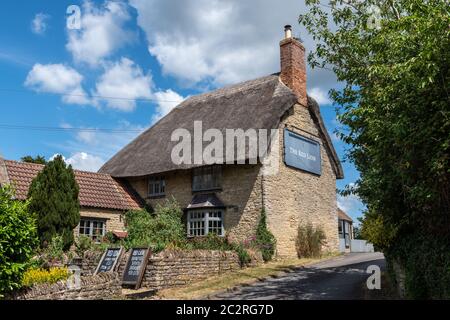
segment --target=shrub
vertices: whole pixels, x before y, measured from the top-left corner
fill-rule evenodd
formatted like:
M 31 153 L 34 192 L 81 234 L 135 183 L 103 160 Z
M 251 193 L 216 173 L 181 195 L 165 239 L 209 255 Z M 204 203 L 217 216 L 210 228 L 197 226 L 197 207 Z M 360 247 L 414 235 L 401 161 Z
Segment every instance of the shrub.
M 234 249 L 232 244 L 228 243 L 228 241 L 224 238 L 210 232 L 206 237 L 198 237 L 188 240 L 188 247 L 193 249 L 204 250 L 216 250 L 225 251 Z
M 52 238 L 49 244 L 44 250 L 45 255 L 48 259 L 49 260 L 60 261 L 63 259 L 64 255 L 64 241 L 63 237 L 58 235 Z
M 256 243 L 262 254 L 263 260 L 266 262 L 271 260 L 275 252 L 276 240 L 272 233 L 268 230 L 266 220 L 266 213 L 264 208 L 261 213 L 260 221 L 259 222 L 256 233 Z
M 126 227 L 127 225 L 128 236 L 125 241 L 126 248 L 137 247 L 150 247 L 155 252 L 161 251 L 169 244 L 175 242 L 181 242 L 185 241 L 185 235 L 184 226 L 182 222 L 182 211 L 176 201 L 173 199 L 162 205 L 158 205 L 152 215 L 145 210 L 128 212 L 125 217 Z
M 93 240 L 89 237 L 85 235 L 81 235 L 76 238 L 74 243 L 75 247 L 75 251 L 78 256 L 82 258 L 83 257 L 85 252 L 89 250 L 92 250 L 94 246 L 94 244 Z
M 242 268 L 251 262 L 251 257 L 247 250 L 245 248 L 243 244 L 236 244 L 238 245 L 234 245 L 234 250 L 238 255 L 240 262 Z
M 323 230 L 319 227 L 315 228 L 311 223 L 306 225 L 299 225 L 298 229 L 298 233 L 296 241 L 296 246 L 297 254 L 299 258 L 306 257 L 319 257 L 321 254 L 322 246 L 326 238 Z
M 54 236 L 59 235 L 63 237 L 64 249 L 68 250 L 74 241 L 73 230 L 78 224 L 80 219 L 78 198 L 79 188 L 76 182 L 74 173 L 70 165 L 67 167 L 62 157 L 58 155 L 54 160 L 50 161 L 36 177 L 31 184 L 28 195 L 30 202 L 29 208 L 31 212 L 35 212 L 38 216 L 38 232 L 42 248 L 50 242 Z
M 20 287 L 22 277 L 38 243 L 36 223 L 34 217 L 28 213 L 28 203 L 13 200 L 13 192 L 10 187 L 0 187 L 0 297 L 5 293 Z
M 25 272 L 22 282 L 22 287 L 31 287 L 34 285 L 46 283 L 44 284 L 52 284 L 57 282 L 61 280 L 65 280 L 69 278 L 70 274 L 69 270 L 66 268 L 61 268 L 50 268 L 49 270 L 45 269 L 30 269 Z

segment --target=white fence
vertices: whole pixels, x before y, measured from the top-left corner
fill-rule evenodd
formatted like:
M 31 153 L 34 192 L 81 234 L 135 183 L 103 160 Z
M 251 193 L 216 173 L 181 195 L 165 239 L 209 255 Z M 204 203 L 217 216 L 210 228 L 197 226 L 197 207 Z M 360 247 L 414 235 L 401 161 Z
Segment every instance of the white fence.
M 364 240 L 360 240 L 352 239 L 350 242 L 350 252 L 374 252 L 374 249 L 373 244 L 369 243 L 368 242 Z M 345 243 L 345 239 L 340 238 L 339 247 L 340 252 L 345 252 L 346 250 Z
M 352 239 L 351 242 L 351 252 L 374 252 L 374 249 L 373 244 L 369 243 L 368 242 L 364 240 L 360 240 Z

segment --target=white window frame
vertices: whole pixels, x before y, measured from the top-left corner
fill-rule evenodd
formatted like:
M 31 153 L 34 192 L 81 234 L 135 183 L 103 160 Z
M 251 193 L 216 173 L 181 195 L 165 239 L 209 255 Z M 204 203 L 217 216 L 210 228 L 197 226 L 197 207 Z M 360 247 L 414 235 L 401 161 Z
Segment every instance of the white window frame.
M 151 197 L 165 196 L 166 185 L 164 177 L 153 177 L 148 180 L 148 196 Z M 157 186 L 159 191 L 160 192 L 153 192 L 152 194 L 151 190 L 155 190 L 155 186 Z
M 224 210 L 220 209 L 200 209 L 196 210 L 189 210 L 187 213 L 187 233 L 188 237 L 198 237 L 207 236 L 209 233 L 209 222 L 220 222 L 220 234 L 217 236 L 223 237 L 225 236 L 224 221 Z M 191 229 L 191 223 L 197 223 L 199 224 L 203 222 L 203 230 L 202 234 L 198 234 Z M 213 213 L 220 213 L 220 217 L 212 217 Z M 197 216 L 202 215 L 202 218 Z M 195 230 L 199 230 L 197 227 Z
M 86 218 L 82 217 L 80 220 L 79 227 L 79 235 L 83 235 L 87 236 L 96 241 L 100 241 L 102 237 L 104 237 L 106 233 L 106 225 L 107 221 L 105 219 L 91 218 Z M 99 236 L 94 234 L 94 223 L 98 223 L 102 224 L 101 233 Z M 84 230 L 87 229 L 89 230 L 88 234 L 84 233 L 81 232 L 82 227 Z M 83 227 L 81 226 L 83 221 Z M 97 231 L 100 228 L 96 228 Z M 86 227 L 86 223 L 88 224 Z

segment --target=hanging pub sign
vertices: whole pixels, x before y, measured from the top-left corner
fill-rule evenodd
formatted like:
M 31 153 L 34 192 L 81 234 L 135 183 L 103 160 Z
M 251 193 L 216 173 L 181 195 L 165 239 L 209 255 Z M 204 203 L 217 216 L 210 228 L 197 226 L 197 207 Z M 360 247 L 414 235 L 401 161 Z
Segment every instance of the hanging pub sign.
M 318 142 L 295 133 L 285 128 L 284 133 L 284 161 L 286 165 L 309 172 L 319 175 L 321 175 L 321 152 L 320 145 Z
M 140 288 L 141 283 L 148 261 L 150 254 L 150 250 L 147 248 L 132 248 L 129 257 L 124 270 L 122 282 L 123 285 L 132 286 L 136 289 Z
M 108 248 L 102 256 L 94 274 L 96 274 L 104 272 L 114 271 L 115 268 L 122 254 L 122 247 L 118 247 L 120 248 Z

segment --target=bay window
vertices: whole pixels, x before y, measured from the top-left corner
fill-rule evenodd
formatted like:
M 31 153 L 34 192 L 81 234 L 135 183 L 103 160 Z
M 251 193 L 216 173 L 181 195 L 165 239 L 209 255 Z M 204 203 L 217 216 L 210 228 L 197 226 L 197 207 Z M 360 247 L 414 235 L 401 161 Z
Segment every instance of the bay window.
M 201 210 L 196 210 L 188 211 L 187 216 L 187 232 L 189 237 L 201 236 L 205 236 L 211 233 L 215 234 L 219 236 L 224 236 L 223 219 L 223 211 L 215 209 L 203 209 Z

